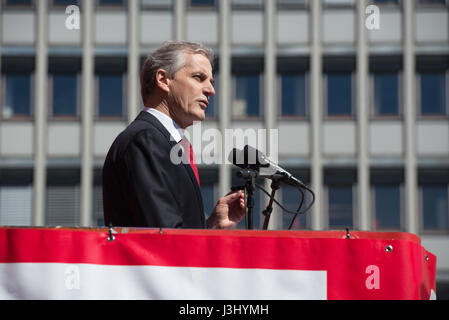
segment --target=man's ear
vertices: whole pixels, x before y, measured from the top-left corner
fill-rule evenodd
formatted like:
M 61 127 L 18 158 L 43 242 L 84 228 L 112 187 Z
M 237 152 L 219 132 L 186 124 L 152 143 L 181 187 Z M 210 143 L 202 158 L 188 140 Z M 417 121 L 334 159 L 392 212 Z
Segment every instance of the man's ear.
M 169 93 L 169 85 L 170 79 L 169 79 L 167 71 L 163 69 L 158 69 L 156 73 L 155 80 L 155 85 L 165 92 Z

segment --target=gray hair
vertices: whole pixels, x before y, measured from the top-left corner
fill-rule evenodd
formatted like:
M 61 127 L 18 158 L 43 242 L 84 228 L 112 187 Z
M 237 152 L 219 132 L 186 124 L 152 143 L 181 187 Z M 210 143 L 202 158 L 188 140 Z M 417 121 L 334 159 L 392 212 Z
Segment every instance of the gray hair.
M 212 49 L 208 48 L 201 44 L 197 43 L 182 41 L 166 41 L 158 49 L 149 55 L 145 61 L 140 74 L 141 92 L 142 99 L 144 104 L 153 91 L 155 84 L 155 77 L 158 69 L 162 69 L 166 71 L 169 78 L 173 78 L 178 70 L 185 66 L 185 55 L 182 53 L 195 53 L 202 54 L 207 57 L 211 64 L 213 64 L 214 56 Z

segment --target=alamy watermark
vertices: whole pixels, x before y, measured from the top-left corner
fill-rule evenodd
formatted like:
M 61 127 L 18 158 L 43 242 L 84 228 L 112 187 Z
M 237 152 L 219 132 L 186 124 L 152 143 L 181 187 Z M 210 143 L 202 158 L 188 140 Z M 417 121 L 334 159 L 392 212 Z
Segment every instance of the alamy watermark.
M 185 138 L 190 142 L 194 149 L 196 163 L 210 165 L 232 164 L 229 156 L 234 148 L 241 150 L 247 145 L 257 149 L 262 152 L 272 161 L 276 163 L 278 159 L 278 150 L 279 136 L 278 129 L 257 129 L 251 128 L 243 129 L 239 128 L 233 129 L 226 129 L 222 132 L 216 128 L 209 128 L 202 131 L 202 126 L 200 121 L 195 121 L 189 130 L 184 131 Z M 170 155 L 170 159 L 173 164 L 188 163 L 189 155 L 183 156 L 183 152 L 181 152 L 182 144 L 176 144 L 171 150 Z M 255 156 L 248 155 L 248 164 L 255 164 L 257 160 Z M 184 150 L 185 155 L 189 150 Z
M 80 28 L 80 10 L 78 6 L 74 5 L 69 5 L 68 7 L 67 5 L 65 12 L 68 16 L 66 17 L 65 24 L 66 29 L 71 30 L 79 30 Z

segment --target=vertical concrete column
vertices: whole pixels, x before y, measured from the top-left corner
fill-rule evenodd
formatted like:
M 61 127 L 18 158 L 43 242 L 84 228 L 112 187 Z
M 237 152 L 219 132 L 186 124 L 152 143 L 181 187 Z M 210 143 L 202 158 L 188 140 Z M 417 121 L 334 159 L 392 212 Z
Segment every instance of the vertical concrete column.
M 47 1 L 36 1 L 36 49 L 35 66 L 34 89 L 35 93 L 34 108 L 35 123 L 34 128 L 34 151 L 35 163 L 33 175 L 33 202 L 34 206 L 33 221 L 33 226 L 43 226 L 45 223 L 45 215 L 46 175 L 47 136 L 47 94 L 48 72 L 48 46 L 47 42 L 48 26 Z
M 82 140 L 81 159 L 81 216 L 80 222 L 81 226 L 88 226 L 92 224 L 92 216 L 93 204 L 92 200 L 93 186 L 93 146 L 92 144 L 94 132 L 93 127 L 93 120 L 95 107 L 93 102 L 94 74 L 94 55 L 93 51 L 94 27 L 94 1 L 88 0 L 83 0 L 82 5 L 82 17 L 81 21 L 82 43 L 83 52 L 82 53 L 82 86 L 81 129 Z
M 358 183 L 357 192 L 358 222 L 358 228 L 361 230 L 369 230 L 371 225 L 369 198 L 370 181 L 369 164 L 368 137 L 368 127 L 369 107 L 367 98 L 368 94 L 369 64 L 367 45 L 367 30 L 365 24 L 365 16 L 366 0 L 358 0 L 357 5 L 358 34 L 357 41 L 357 84 L 356 88 L 357 98 L 357 120 L 358 152 L 358 170 L 357 175 Z
M 128 65 L 127 69 L 128 77 L 128 91 L 127 97 L 128 101 L 127 105 L 128 123 L 132 121 L 136 116 L 141 106 L 139 72 L 139 64 L 140 50 L 139 43 L 140 35 L 139 33 L 140 29 L 139 25 L 140 21 L 139 10 L 139 0 L 129 0 L 128 3 Z
M 186 13 L 186 5 L 187 1 L 183 0 L 174 0 L 174 8 L 175 28 L 175 32 L 174 36 L 175 40 L 185 40 L 186 38 L 186 23 L 185 19 Z
M 219 50 L 219 99 L 218 126 L 222 136 L 222 149 L 221 164 L 219 164 L 219 198 L 230 191 L 231 183 L 231 164 L 225 164 L 227 159 L 226 148 L 227 138 L 225 134 L 225 130 L 230 128 L 230 123 L 232 111 L 231 86 L 231 46 L 230 42 L 231 26 L 230 20 L 231 6 L 230 1 L 219 1 L 219 33 L 219 41 L 220 45 Z
M 276 58 L 276 1 L 265 1 L 265 23 L 264 27 L 265 35 L 264 77 L 264 104 L 265 126 L 267 133 L 266 140 L 267 154 L 272 155 L 278 151 L 278 141 L 273 141 L 273 138 L 270 133 L 270 129 L 277 129 L 277 112 L 276 87 L 276 75 L 277 71 Z M 282 229 L 282 210 L 278 210 L 278 206 L 274 206 L 268 229 Z M 265 180 L 265 190 L 271 190 L 271 180 Z M 264 201 L 264 206 L 260 209 L 264 210 L 269 200 L 263 193 L 262 196 L 266 201 Z M 258 226 L 253 227 L 258 228 Z
M 415 34 L 414 1 L 403 1 L 404 41 L 404 124 L 405 130 L 404 134 L 405 144 L 405 231 L 417 234 L 419 230 L 417 203 L 417 190 L 418 186 L 417 179 L 416 139 L 416 106 L 415 83 L 415 45 L 414 40 Z
M 309 215 L 311 216 L 311 227 L 314 231 L 323 229 L 323 199 L 322 195 L 323 183 L 322 137 L 322 110 L 323 106 L 322 89 L 322 8 L 321 1 L 310 1 L 311 11 L 311 43 L 310 64 L 311 100 L 310 107 L 311 127 L 310 131 L 311 141 L 311 187 L 315 194 L 315 203 Z

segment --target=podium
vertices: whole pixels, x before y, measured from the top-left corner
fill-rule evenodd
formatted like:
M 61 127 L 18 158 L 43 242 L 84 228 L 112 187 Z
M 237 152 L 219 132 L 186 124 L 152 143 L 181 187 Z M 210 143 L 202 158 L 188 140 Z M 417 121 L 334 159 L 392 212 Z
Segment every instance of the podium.
M 182 300 L 270 300 L 409 299 L 435 299 L 436 257 L 421 246 L 420 237 L 407 233 L 345 231 L 273 231 L 241 230 L 140 229 L 136 228 L 40 228 L 0 227 L 0 299 L 159 299 Z

